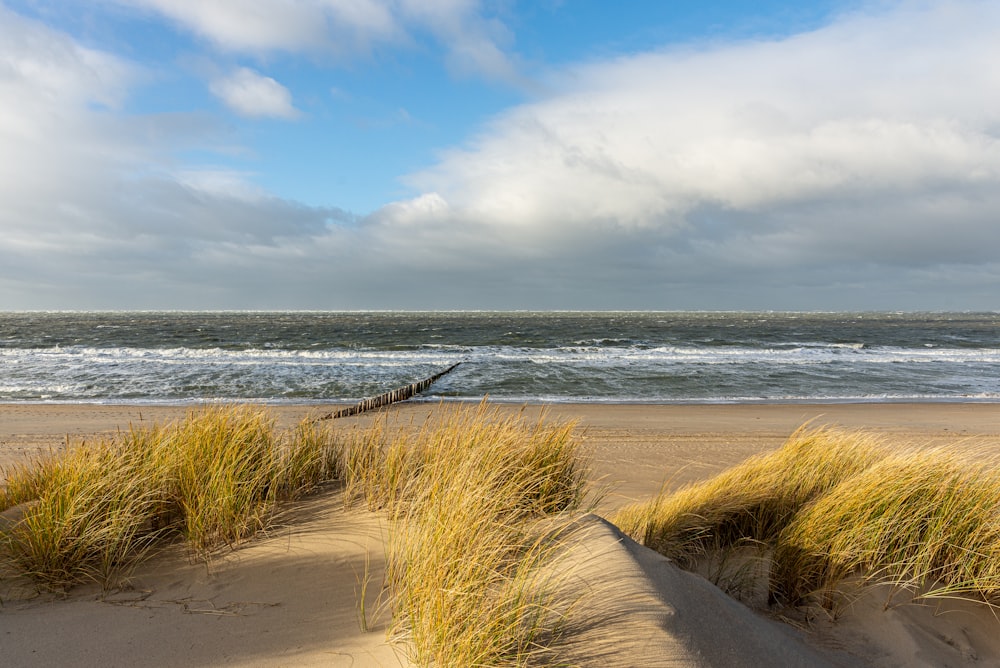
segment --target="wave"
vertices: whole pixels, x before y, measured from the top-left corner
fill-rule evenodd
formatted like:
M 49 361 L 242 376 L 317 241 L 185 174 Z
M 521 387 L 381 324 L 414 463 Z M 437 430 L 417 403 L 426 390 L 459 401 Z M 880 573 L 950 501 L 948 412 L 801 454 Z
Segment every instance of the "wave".
M 946 400 L 996 400 L 1000 395 L 1000 348 L 893 347 L 853 343 L 793 342 L 772 346 L 655 345 L 634 341 L 626 345 L 603 345 L 601 340 L 575 339 L 572 344 L 550 347 L 502 345 L 473 346 L 428 344 L 404 349 L 341 347 L 299 349 L 203 347 L 129 347 L 65 346 L 0 349 L 0 401 L 181 401 L 204 399 L 283 401 L 357 400 L 426 377 L 460 360 L 466 363 L 433 387 L 429 396 L 471 400 L 486 395 L 504 401 L 671 402 L 835 401 Z
M 784 364 L 810 364 L 825 361 L 849 360 L 872 364 L 893 362 L 1000 363 L 1000 348 L 917 348 L 873 347 L 862 344 L 814 344 L 774 347 L 742 347 L 708 348 L 696 346 L 562 346 L 546 348 L 517 346 L 468 346 L 432 345 L 403 350 L 341 348 L 329 349 L 294 350 L 274 348 L 255 348 L 243 349 L 178 347 L 174 348 L 92 347 L 75 346 L 44 348 L 0 348 L 0 359 L 4 364 L 77 362 L 101 364 L 138 362 L 228 364 L 308 364 L 313 363 L 368 364 L 374 361 L 388 366 L 438 363 L 443 359 L 523 361 L 538 363 L 618 363 L 624 361 L 724 364 L 762 362 Z

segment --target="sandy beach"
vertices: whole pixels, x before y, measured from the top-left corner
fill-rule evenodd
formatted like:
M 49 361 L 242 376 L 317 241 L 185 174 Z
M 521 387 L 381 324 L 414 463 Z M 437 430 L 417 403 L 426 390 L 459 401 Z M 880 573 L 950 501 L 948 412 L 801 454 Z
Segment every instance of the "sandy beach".
M 107 594 L 81 587 L 65 598 L 6 589 L 0 615 L 0 650 L 7 665 L 297 665 L 406 665 L 405 656 L 386 641 L 386 610 L 379 610 L 377 585 L 367 587 L 364 632 L 358 596 L 363 580 L 380 581 L 385 527 L 378 516 L 359 510 L 345 511 L 334 489 L 291 507 L 270 535 L 219 557 L 209 565 L 189 562 L 182 553 L 162 553 L 136 570 L 130 590 Z M 773 665 L 985 665 L 1000 660 L 999 624 L 986 607 L 955 603 L 953 615 L 942 615 L 942 608 L 884 605 L 884 601 L 858 601 L 856 615 L 804 632 L 746 610 L 701 579 L 673 568 L 666 560 L 620 536 L 613 527 L 594 517 L 576 556 L 580 588 L 619 592 L 614 614 L 582 636 L 575 647 L 575 660 L 593 665 L 749 665 L 771 658 Z M 1000 446 L 1000 404 L 948 403 L 944 404 L 841 404 L 639 405 L 561 404 L 547 407 L 506 405 L 502 409 L 573 421 L 591 456 L 595 480 L 610 490 L 597 509 L 603 515 L 628 502 L 710 476 L 757 453 L 776 449 L 803 423 L 864 429 L 896 442 L 921 445 L 976 444 Z M 6 465 L 83 440 L 91 440 L 137 424 L 181 419 L 189 407 L 0 404 L 0 464 Z M 329 411 L 329 406 L 272 406 L 280 427 Z M 394 420 L 420 422 L 435 410 L 436 403 L 409 403 L 390 408 Z M 603 603 L 592 613 L 596 620 L 609 611 Z M 363 423 L 374 418 L 367 415 L 343 420 Z

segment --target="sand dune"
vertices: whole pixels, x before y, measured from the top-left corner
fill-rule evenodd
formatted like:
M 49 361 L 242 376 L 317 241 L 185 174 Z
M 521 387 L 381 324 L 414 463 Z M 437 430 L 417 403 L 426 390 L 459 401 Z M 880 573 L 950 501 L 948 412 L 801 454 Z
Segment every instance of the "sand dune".
M 180 548 L 140 565 L 128 589 L 104 595 L 96 588 L 76 588 L 64 601 L 50 594 L 16 601 L 30 592 L 8 590 L 0 618 L 3 663 L 12 666 L 332 666 L 406 666 L 405 656 L 386 642 L 387 613 L 379 608 L 378 598 L 384 563 L 383 528 L 377 515 L 360 510 L 345 511 L 337 493 L 324 493 L 303 502 L 267 537 L 220 555 L 209 564 L 191 562 Z M 366 598 L 367 632 L 362 631 L 358 599 L 365 576 L 371 579 Z
M 269 536 L 219 556 L 210 566 L 190 562 L 181 551 L 162 553 L 136 570 L 131 589 L 103 595 L 97 589 L 77 588 L 66 599 L 36 594 L 7 580 L 0 610 L 0 651 L 5 665 L 183 666 L 390 666 L 407 665 L 404 652 L 386 641 L 386 611 L 377 614 L 385 529 L 378 516 L 359 510 L 347 511 L 333 488 L 293 507 Z M 563 655 L 583 665 L 660 666 L 927 666 L 1000 665 L 1000 624 L 986 607 L 965 602 L 945 602 L 935 607 L 912 605 L 886 591 L 870 591 L 835 620 L 816 616 L 805 630 L 776 621 L 733 600 L 699 576 L 681 571 L 667 560 L 631 541 L 602 519 L 592 515 L 582 520 L 578 538 L 558 560 L 566 600 L 579 601 L 578 624 L 562 643 Z M 579 431 L 592 452 L 595 474 L 615 486 L 597 510 L 603 514 L 630 500 L 708 476 L 755 453 L 776 448 L 804 421 L 864 428 L 928 446 L 958 441 L 1000 444 L 1000 406 L 988 404 L 868 405 L 613 406 L 561 405 L 548 409 L 551 418 L 579 420 Z M 0 463 L 9 463 L 63 444 L 67 434 L 74 440 L 111 432 L 132 423 L 180 418 L 187 409 L 172 407 L 2 405 L 0 409 Z M 417 403 L 393 409 L 403 421 L 425 419 L 434 406 Z M 317 408 L 285 406 L 275 410 L 281 424 L 291 425 Z M 369 582 L 366 606 L 368 632 L 361 631 L 357 593 L 367 571 Z

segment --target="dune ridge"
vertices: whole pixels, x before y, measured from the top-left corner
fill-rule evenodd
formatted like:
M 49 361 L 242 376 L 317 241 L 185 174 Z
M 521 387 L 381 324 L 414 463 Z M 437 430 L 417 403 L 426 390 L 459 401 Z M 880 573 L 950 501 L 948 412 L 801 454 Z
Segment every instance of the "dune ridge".
M 13 665 L 44 665 L 72 660 L 79 665 L 406 665 L 406 657 L 386 642 L 387 619 L 378 604 L 379 587 L 368 587 L 369 633 L 360 631 L 357 598 L 359 576 L 368 570 L 370 581 L 379 582 L 386 526 L 379 517 L 357 509 L 345 515 L 341 498 L 327 492 L 301 502 L 277 529 L 206 567 L 165 552 L 135 572 L 131 588 L 108 596 L 85 586 L 61 600 L 49 595 L 14 601 L 8 592 L 0 612 L 4 656 Z M 617 665 L 738 666 L 743 658 L 781 657 L 789 663 L 884 666 L 989 665 L 1000 660 L 996 619 L 984 607 L 943 600 L 931 606 L 912 605 L 882 589 L 855 600 L 838 619 L 813 618 L 807 633 L 782 625 L 735 602 L 699 576 L 682 572 L 667 560 L 630 541 L 608 522 L 589 516 L 581 520 L 581 533 L 559 562 L 566 573 L 564 599 L 579 604 L 590 621 L 566 635 L 563 649 L 581 665 L 607 665 L 612 655 Z M 920 405 L 916 406 L 550 406 L 553 418 L 579 418 L 577 431 L 591 453 L 595 477 L 616 485 L 596 510 L 605 516 L 628 502 L 707 477 L 754 454 L 775 450 L 799 424 L 811 419 L 872 431 L 924 446 L 953 442 L 1000 444 L 1000 405 Z M 66 435 L 92 438 L 141 419 L 148 422 L 187 408 L 163 407 L 0 405 L 0 462 L 63 444 Z M 415 404 L 394 408 L 400 420 L 418 423 L 432 415 L 434 406 Z M 282 406 L 277 412 L 279 423 L 292 424 L 315 407 Z

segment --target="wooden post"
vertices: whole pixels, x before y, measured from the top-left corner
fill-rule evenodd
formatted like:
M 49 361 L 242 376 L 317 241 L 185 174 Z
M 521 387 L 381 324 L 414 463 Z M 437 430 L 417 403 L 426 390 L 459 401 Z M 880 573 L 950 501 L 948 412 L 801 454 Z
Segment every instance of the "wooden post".
M 330 413 L 315 420 L 320 421 L 350 416 L 396 403 L 407 400 L 429 388 L 433 383 L 459 366 L 462 362 L 458 362 L 444 370 L 428 378 L 371 398 L 367 398 L 356 404 Z

